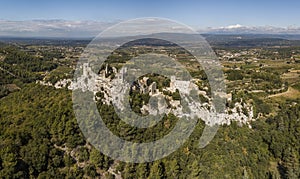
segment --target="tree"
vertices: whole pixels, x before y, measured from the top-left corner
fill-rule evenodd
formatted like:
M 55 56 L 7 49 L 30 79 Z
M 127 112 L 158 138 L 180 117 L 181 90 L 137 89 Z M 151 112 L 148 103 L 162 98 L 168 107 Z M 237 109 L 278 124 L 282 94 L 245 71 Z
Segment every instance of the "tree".
M 87 165 L 84 169 L 84 173 L 88 176 L 93 177 L 91 178 L 95 178 L 97 175 L 96 169 L 94 165 Z
M 194 179 L 199 178 L 201 169 L 200 170 L 199 162 L 196 160 L 194 160 L 191 166 L 191 170 L 190 177 Z
M 300 176 L 300 170 L 299 159 L 296 154 L 293 150 L 288 150 L 287 155 L 284 162 L 284 167 L 286 172 L 285 173 L 285 177 L 288 178 L 299 178 Z
M 122 174 L 123 177 L 126 178 L 137 178 L 136 176 L 136 172 L 134 164 L 129 163 L 125 165 L 125 168 Z
M 174 159 L 170 161 L 169 164 L 169 169 L 168 174 L 169 172 L 168 176 L 172 178 L 179 178 L 180 172 L 181 171 L 180 166 L 177 160 L 175 159 Z
M 46 170 L 48 162 L 49 156 L 49 148 L 46 143 L 40 143 L 37 141 L 35 141 L 31 140 L 27 146 L 22 147 L 21 151 L 21 155 L 25 162 L 33 169 L 32 172 L 35 173 L 39 173 Z
M 166 178 L 165 167 L 163 163 L 164 162 L 158 161 L 156 161 L 152 166 L 150 171 L 150 175 L 149 178 L 152 179 L 161 179 Z
M 3 177 L 8 176 L 12 176 L 15 172 L 15 168 L 17 164 L 16 155 L 12 153 L 7 153 L 5 154 L 6 155 L 0 154 L 3 155 L 3 160 L 2 165 L 3 169 L 0 170 L 0 176 Z
M 104 157 L 104 156 L 101 152 L 94 148 L 93 147 L 90 153 L 90 162 L 96 166 L 96 167 L 103 168 L 104 162 L 105 162 Z
M 70 167 L 74 164 L 76 163 L 75 159 L 70 156 L 71 155 L 65 154 L 63 159 L 64 161 L 65 166 Z
M 140 178 L 147 178 L 149 174 L 149 168 L 147 163 L 141 163 L 137 165 L 137 177 Z

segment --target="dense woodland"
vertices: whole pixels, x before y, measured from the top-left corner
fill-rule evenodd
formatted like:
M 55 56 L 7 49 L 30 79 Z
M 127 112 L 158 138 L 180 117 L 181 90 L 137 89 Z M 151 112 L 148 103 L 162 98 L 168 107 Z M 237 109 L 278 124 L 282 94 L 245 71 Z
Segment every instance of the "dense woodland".
M 251 123 L 252 128 L 237 123 L 221 126 L 215 138 L 203 149 L 198 148 L 199 139 L 204 128 L 204 124 L 200 119 L 194 131 L 186 143 L 175 152 L 163 159 L 149 163 L 134 164 L 116 161 L 102 154 L 87 142 L 80 130 L 74 115 L 71 97 L 72 93 L 66 89 L 56 89 L 52 87 L 35 84 L 35 80 L 41 79 L 46 71 L 55 70 L 59 64 L 53 61 L 52 57 L 40 58 L 12 47 L 4 47 L 1 52 L 6 58 L 0 62 L 0 67 L 5 70 L 0 70 L 0 174 L 0 178 L 115 178 L 108 170 L 110 167 L 120 172 L 123 178 L 244 178 L 300 178 L 300 98 L 277 103 L 278 112 L 273 115 L 268 115 Z M 127 140 L 140 141 L 152 141 L 162 137 L 170 131 L 178 119 L 172 115 L 165 116 L 163 120 L 151 128 L 144 130 L 133 128 L 120 120 L 115 113 L 113 107 L 98 103 L 98 107 L 107 126 L 117 135 Z M 276 83 L 276 88 L 283 85 L 277 75 L 271 76 L 267 73 L 259 73 L 234 70 L 226 72 L 228 79 L 233 81 L 255 76 L 256 80 L 262 79 Z M 254 102 L 257 113 L 270 113 L 271 105 L 253 95 L 238 92 L 233 94 L 233 101 L 242 98 L 251 98 Z M 18 86 L 18 90 L 11 90 L 7 84 L 14 84 Z M 136 100 L 148 97 L 135 94 Z
M 213 140 L 206 148 L 200 150 L 197 146 L 204 124 L 200 121 L 191 137 L 180 149 L 164 159 L 151 163 L 133 164 L 114 161 L 100 153 L 92 147 L 87 147 L 86 141 L 82 135 L 72 111 L 71 92 L 65 89 L 58 90 L 51 87 L 46 87 L 38 85 L 27 85 L 21 90 L 12 94 L 0 100 L 0 115 L 1 119 L 0 132 L 1 140 L 0 161 L 1 177 L 8 176 L 12 178 L 44 177 L 57 178 L 67 177 L 71 178 L 87 176 L 94 177 L 99 176 L 99 173 L 105 173 L 111 177 L 106 171 L 115 162 L 117 170 L 121 172 L 124 178 L 235 178 L 243 176 L 248 176 L 252 178 L 298 178 L 300 174 L 299 158 L 300 144 L 299 140 L 300 134 L 300 99 L 294 107 L 288 103 L 280 105 L 281 110 L 278 115 L 263 121 L 259 120 L 252 123 L 252 130 L 245 126 L 240 127 L 235 123 L 229 126 L 222 126 Z M 120 136 L 124 135 L 128 139 L 133 135 L 138 139 L 151 140 L 163 136 L 170 126 L 159 124 L 154 131 L 160 131 L 153 137 L 151 133 L 134 130 L 126 126 L 118 127 L 116 117 L 108 106 L 101 106 L 107 111 L 105 117 L 107 125 L 114 131 L 122 131 Z M 177 121 L 170 116 L 166 119 L 171 123 Z M 78 163 L 83 163 L 82 167 L 78 167 Z M 72 150 L 75 154 L 71 155 Z M 65 148 L 65 151 L 60 148 Z

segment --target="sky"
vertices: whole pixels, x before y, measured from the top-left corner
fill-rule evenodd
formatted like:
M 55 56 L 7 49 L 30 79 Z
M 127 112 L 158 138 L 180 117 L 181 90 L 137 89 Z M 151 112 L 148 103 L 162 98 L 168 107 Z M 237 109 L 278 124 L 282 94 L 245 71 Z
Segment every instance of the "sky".
M 226 27 L 236 25 L 251 27 L 262 26 L 270 26 L 287 28 L 288 27 L 300 27 L 300 0 L 265 0 L 246 0 L 248 1 L 238 0 L 235 1 L 231 0 L 227 1 L 207 0 L 152 0 L 147 1 L 137 0 L 109 0 L 105 1 L 97 0 L 84 1 L 74 0 L 51 0 L 47 1 L 39 0 L 28 0 L 24 1 L 20 0 L 0 0 L 0 36 L 1 34 L 1 26 L 8 26 L 7 21 L 15 21 L 48 20 L 59 19 L 69 21 L 81 21 L 116 22 L 143 17 L 159 17 L 172 19 L 188 25 L 198 29 Z

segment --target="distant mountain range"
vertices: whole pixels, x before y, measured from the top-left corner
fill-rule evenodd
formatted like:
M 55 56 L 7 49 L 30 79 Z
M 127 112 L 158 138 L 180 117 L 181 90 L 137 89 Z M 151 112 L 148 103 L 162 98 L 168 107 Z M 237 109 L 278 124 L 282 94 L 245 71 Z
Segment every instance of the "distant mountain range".
M 295 46 L 300 47 L 300 35 L 293 35 L 285 34 L 287 35 L 273 34 L 202 34 L 202 35 L 212 47 L 229 48 L 234 48 L 239 47 L 243 48 L 267 47 L 288 47 Z M 79 45 L 84 46 L 90 43 L 93 38 L 67 38 L 57 37 L 53 38 L 47 37 L 0 37 L 0 47 L 2 42 L 23 45 L 29 44 L 33 45 L 68 45 L 70 46 L 75 45 Z M 179 34 L 169 34 L 183 39 L 183 42 L 187 38 Z M 190 34 L 191 39 L 194 36 L 199 36 L 196 34 Z M 108 42 L 115 39 L 108 39 L 102 39 Z M 154 44 L 157 45 L 173 45 L 171 44 Z M 142 39 L 147 38 L 143 36 L 138 36 Z M 161 34 L 157 34 L 157 38 L 160 39 L 159 36 Z M 130 41 L 131 37 L 124 41 Z M 145 43 L 145 41 L 142 42 Z
M 12 21 L 0 20 L 0 41 L 9 42 L 18 42 L 34 44 L 73 44 L 75 43 L 84 45 L 89 43 L 92 39 L 102 31 L 119 22 L 79 21 L 55 20 L 42 20 L 20 21 Z M 250 27 L 237 24 L 225 27 L 215 28 L 209 28 L 198 30 L 199 33 L 203 35 L 212 46 L 227 47 L 248 47 L 293 46 L 300 46 L 300 28 L 295 27 L 281 28 L 268 26 L 262 27 Z M 187 36 L 181 36 L 178 34 L 167 34 L 170 35 L 176 35 L 176 38 L 184 38 Z M 189 34 L 193 36 L 197 34 Z
M 220 34 L 300 34 L 300 27 L 297 27 L 291 26 L 283 28 L 284 27 L 265 26 L 245 26 L 238 24 L 234 25 L 231 25 L 226 27 L 212 28 L 208 28 L 199 30 L 200 33 Z
M 294 34 L 203 34 L 203 35 L 208 42 L 213 46 L 224 47 L 268 47 L 281 46 L 279 47 L 288 46 L 300 46 L 300 35 Z
M 121 21 L 108 22 L 92 21 L 80 21 L 58 20 L 36 20 L 18 21 L 0 20 L 0 36 L 5 37 L 9 36 L 10 37 L 63 37 L 67 38 L 74 37 L 84 38 L 89 37 L 95 37 L 100 32 L 109 27 Z M 292 26 L 284 28 L 283 27 L 263 26 L 254 27 L 237 24 L 224 27 L 212 28 L 212 27 L 201 29 L 196 29 L 199 33 L 204 34 L 268 34 L 284 36 L 284 35 L 299 34 L 300 36 L 300 27 L 294 27 Z M 292 38 L 300 39 L 298 36 L 293 36 Z M 292 37 L 291 35 L 288 38 Z

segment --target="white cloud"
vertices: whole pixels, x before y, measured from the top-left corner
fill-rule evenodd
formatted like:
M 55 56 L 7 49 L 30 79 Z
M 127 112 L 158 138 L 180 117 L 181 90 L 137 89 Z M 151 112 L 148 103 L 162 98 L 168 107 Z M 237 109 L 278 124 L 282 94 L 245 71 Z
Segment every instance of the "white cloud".
M 108 22 L 86 21 L 77 21 L 55 20 L 41 20 L 19 21 L 14 21 L 0 20 L 0 36 L 10 36 L 29 37 L 27 36 L 36 37 L 42 37 L 40 36 L 49 37 L 91 37 L 95 36 L 102 31 L 108 27 L 118 22 Z
M 238 24 L 234 25 L 230 25 L 226 27 L 222 27 L 225 29 L 236 29 L 244 27 L 245 26 L 239 25 L 241 24 Z
M 291 26 L 287 27 L 283 27 L 265 26 L 246 26 L 238 24 L 234 24 L 236 25 L 231 25 L 224 27 L 212 28 L 208 28 L 199 30 L 200 32 L 205 33 L 228 33 L 235 34 L 233 33 L 242 34 L 248 34 L 246 33 L 253 34 L 300 34 L 300 27 Z

